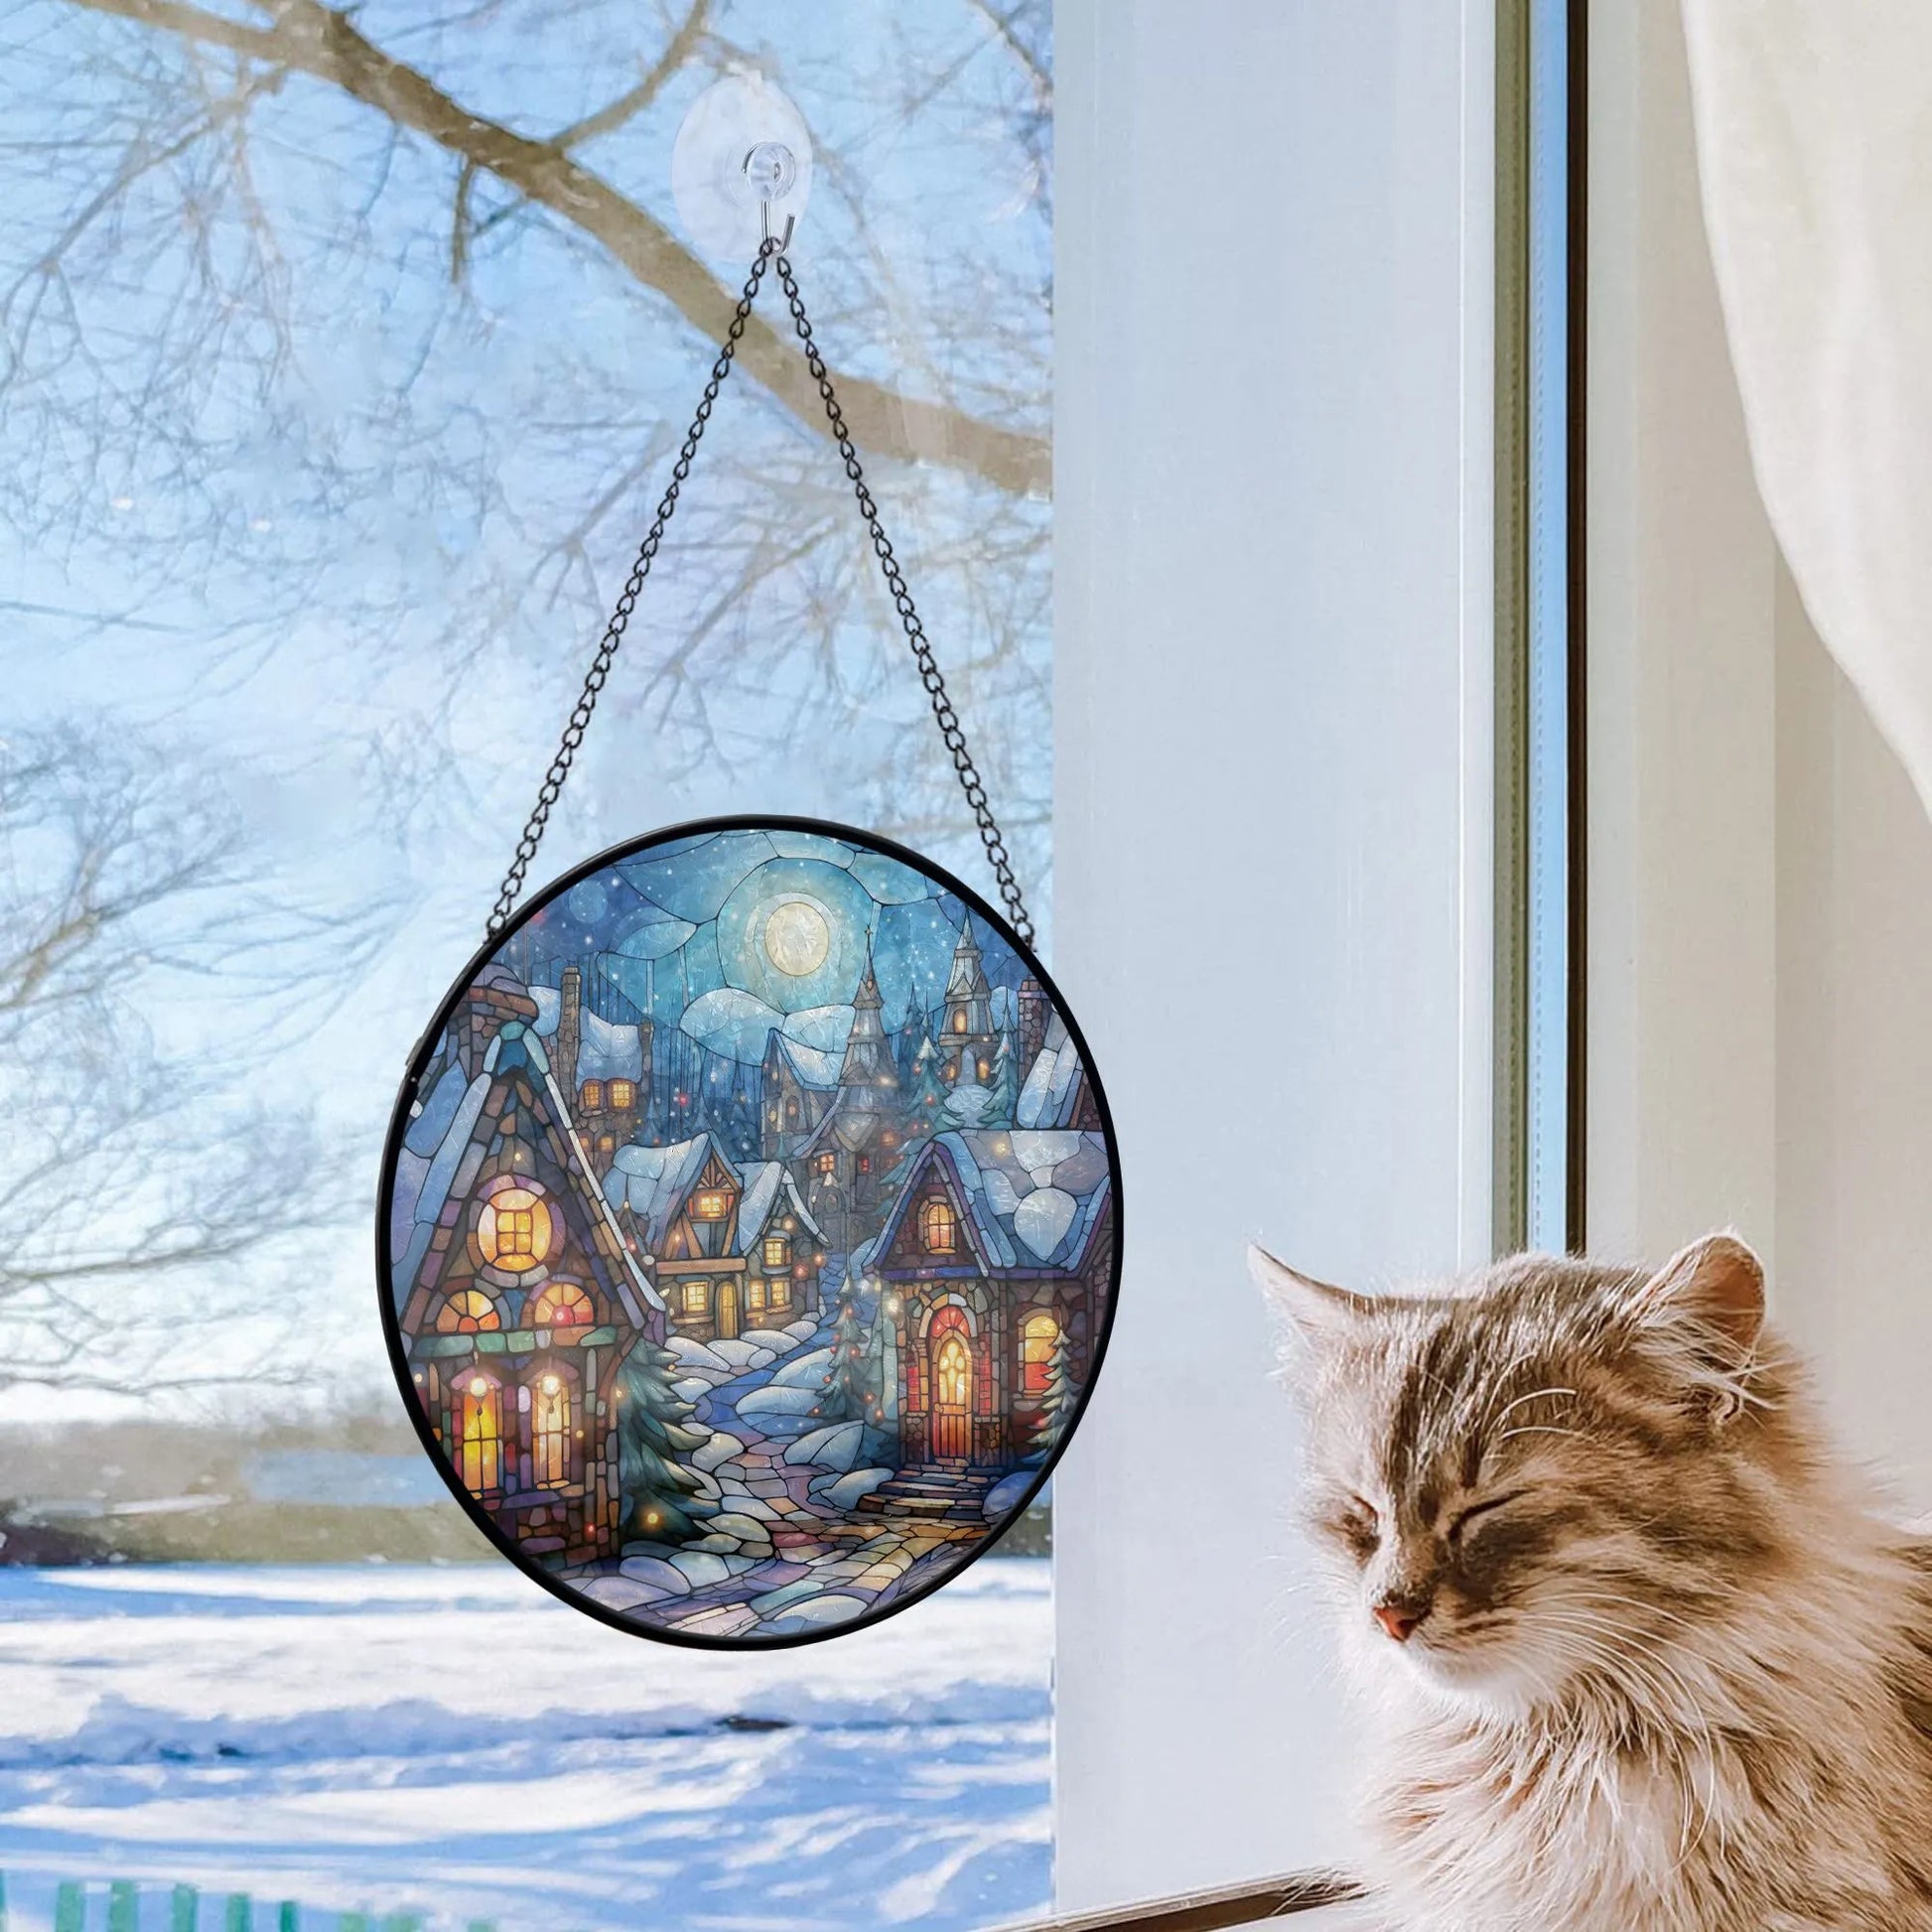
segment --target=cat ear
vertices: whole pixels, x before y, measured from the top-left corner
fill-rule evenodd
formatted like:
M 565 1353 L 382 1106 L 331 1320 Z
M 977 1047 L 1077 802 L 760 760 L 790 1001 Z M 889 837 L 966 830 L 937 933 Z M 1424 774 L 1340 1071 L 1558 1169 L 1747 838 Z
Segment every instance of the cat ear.
M 1733 1235 L 1718 1232 L 1684 1247 L 1636 1291 L 1630 1308 L 1642 1331 L 1665 1343 L 1691 1381 L 1710 1390 L 1718 1399 L 1720 1417 L 1736 1412 L 1746 1400 L 1745 1388 L 1766 1314 L 1764 1272 L 1754 1251 Z
M 1743 1357 L 1754 1348 L 1766 1313 L 1764 1272 L 1755 1252 L 1733 1235 L 1716 1232 L 1681 1249 L 1638 1291 L 1633 1307 L 1640 1319 L 1672 1323 L 1691 1321 Z
M 1252 1242 L 1248 1250 L 1249 1272 L 1273 1311 L 1280 1315 L 1304 1343 L 1318 1348 L 1329 1346 L 1358 1331 L 1375 1311 L 1371 1299 L 1329 1285 L 1300 1273 Z

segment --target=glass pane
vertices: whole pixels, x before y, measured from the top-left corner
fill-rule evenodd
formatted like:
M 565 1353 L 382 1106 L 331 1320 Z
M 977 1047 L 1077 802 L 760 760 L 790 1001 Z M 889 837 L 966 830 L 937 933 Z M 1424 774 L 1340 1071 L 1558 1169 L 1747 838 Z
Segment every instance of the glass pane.
M 817 176 L 793 259 L 876 493 L 1042 930 L 1050 840 L 1049 428 L 1052 64 L 1047 0 L 864 1 L 368 3 L 349 14 L 189 6 L 146 24 L 69 0 L 28 0 L 12 13 L 0 258 L 0 554 L 12 643 L 0 787 L 0 1148 L 16 1191 L 0 1303 L 0 1391 L 34 1438 L 10 1453 L 0 1615 L 43 1629 L 0 1735 L 64 1768 L 0 1794 L 0 1871 L 30 1924 L 64 1877 L 100 1878 L 137 1839 L 145 1873 L 331 1909 L 537 1926 L 732 1920 L 964 1927 L 1027 1916 L 1049 1894 L 1047 1576 L 1041 1555 L 990 1558 L 932 1601 L 867 1635 L 756 1661 L 637 1646 L 483 1561 L 386 1388 L 363 1215 L 396 1079 L 437 999 L 470 951 L 671 464 L 746 268 L 689 249 L 670 199 L 670 148 L 689 104 L 727 71 L 762 72 L 806 114 Z M 985 891 L 984 857 L 818 408 L 770 290 L 758 341 L 727 384 L 532 878 L 663 822 L 745 808 L 845 818 L 910 842 Z M 436 1381 L 434 1400 L 477 1487 L 582 1481 L 584 1387 Z M 533 1324 L 551 1229 L 543 1203 L 504 1201 L 490 1225 L 492 1295 L 438 1312 L 423 1387 Z M 635 1067 L 596 1066 L 601 1153 L 638 1129 Z M 564 1298 L 543 1313 L 553 1352 L 598 1346 L 597 1311 Z M 663 1286 L 686 1309 L 751 1327 L 715 1271 Z M 703 1061 L 670 1044 L 665 1092 L 692 1110 Z M 783 1272 L 764 1306 L 803 1311 Z

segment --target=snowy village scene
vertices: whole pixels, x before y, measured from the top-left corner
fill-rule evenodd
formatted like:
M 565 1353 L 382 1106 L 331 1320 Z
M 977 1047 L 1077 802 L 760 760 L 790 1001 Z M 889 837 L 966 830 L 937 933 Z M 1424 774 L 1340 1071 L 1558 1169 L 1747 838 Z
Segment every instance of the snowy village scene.
M 1051 996 L 994 924 L 943 882 L 881 850 L 810 829 L 721 829 L 636 848 L 540 903 L 461 994 L 415 1081 L 393 1153 L 387 1255 L 402 1372 L 447 1465 L 510 1552 L 573 1594 L 644 1632 L 732 1644 L 814 1636 L 904 1602 L 955 1573 L 1028 1499 L 1080 1406 L 1114 1295 L 1116 1183 L 1098 1093 Z

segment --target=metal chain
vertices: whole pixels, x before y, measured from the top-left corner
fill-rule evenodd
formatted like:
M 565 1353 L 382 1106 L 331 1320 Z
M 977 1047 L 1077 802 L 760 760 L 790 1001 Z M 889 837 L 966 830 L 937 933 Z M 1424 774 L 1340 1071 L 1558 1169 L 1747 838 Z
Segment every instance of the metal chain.
M 766 241 L 754 262 L 676 461 L 669 482 L 603 635 L 522 833 L 486 924 L 486 939 L 496 938 L 508 920 L 573 764 L 677 502 L 713 408 L 731 369 L 775 244 Z
M 861 466 L 823 357 L 819 353 L 790 262 L 780 251 L 775 263 L 806 359 L 817 386 L 860 510 L 868 526 L 874 550 L 930 702 L 931 711 L 974 818 L 1012 926 L 1031 948 L 1035 934 L 1012 867 L 1010 856 L 934 654 L 900 571 Z
M 586 733 L 723 383 L 728 376 L 768 263 L 775 262 L 794 324 L 879 561 L 941 735 L 974 819 L 1011 924 L 1030 947 L 1035 932 L 1016 879 L 1009 854 L 938 664 L 886 534 L 824 361 L 816 345 L 797 283 L 780 239 L 766 236 L 754 263 L 663 496 L 593 660 L 488 919 L 485 936 L 494 940 L 507 922 Z

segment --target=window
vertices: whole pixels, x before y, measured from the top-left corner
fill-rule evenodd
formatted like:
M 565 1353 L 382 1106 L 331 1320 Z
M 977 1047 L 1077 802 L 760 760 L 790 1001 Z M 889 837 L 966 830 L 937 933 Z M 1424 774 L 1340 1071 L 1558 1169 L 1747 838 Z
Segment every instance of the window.
M 491 1378 L 472 1371 L 459 1380 L 457 1399 L 458 1473 L 466 1488 L 478 1495 L 502 1487 L 500 1389 Z
M 635 1085 L 630 1079 L 619 1078 L 611 1081 L 609 1085 L 609 1104 L 613 1109 L 626 1110 L 632 1107 L 635 1101 Z
M 448 1297 L 438 1311 L 436 1325 L 440 1333 L 471 1333 L 499 1330 L 501 1323 L 497 1309 L 488 1296 L 475 1288 L 456 1292 Z
M 968 1030 L 968 1019 L 966 1013 L 962 1008 L 954 1012 L 951 1021 L 951 1031 L 956 1035 L 965 1035 Z
M 525 1187 L 508 1187 L 486 1200 L 480 1217 L 479 1232 L 484 1259 L 512 1272 L 526 1271 L 540 1265 L 548 1251 L 551 1237 L 551 1217 L 547 1206 L 537 1194 Z
M 990 1069 L 990 1063 L 984 1058 L 980 1058 L 977 1062 L 977 1072 L 979 1080 L 983 1082 L 989 1077 Z
M 554 1282 L 545 1287 L 536 1300 L 525 1325 L 536 1328 L 594 1325 L 595 1317 L 594 1306 L 587 1292 L 578 1284 L 567 1282 Z
M 788 1278 L 780 1276 L 771 1279 L 768 1286 L 768 1304 L 771 1309 L 776 1310 L 789 1308 L 791 1301 L 790 1283 Z
M 1051 1313 L 1041 1311 L 1026 1317 L 1022 1331 L 1022 1385 L 1024 1392 L 1036 1395 L 1045 1392 L 1054 1347 L 1060 1332 L 1059 1325 Z
M 956 1248 L 956 1218 L 950 1203 L 937 1196 L 930 1196 L 922 1204 L 919 1211 L 919 1227 L 921 1244 L 929 1254 L 952 1254 Z
M 600 1080 L 588 1080 L 583 1083 L 581 1091 L 581 1105 L 587 1110 L 596 1110 L 603 1108 L 605 1095 L 604 1083 Z
M 694 1198 L 692 1210 L 693 1218 L 699 1221 L 715 1223 L 729 1219 L 733 1198 L 732 1190 L 721 1188 L 700 1189 Z
M 790 1262 L 790 1241 L 785 1235 L 768 1235 L 762 1241 L 762 1263 L 767 1270 L 788 1269 Z
M 816 1172 L 823 1175 L 832 1175 L 836 1171 L 836 1155 L 830 1152 L 822 1152 L 815 1159 Z
M 762 1277 L 753 1276 L 748 1279 L 747 1290 L 747 1305 L 750 1310 L 762 1311 L 766 1305 L 766 1284 Z
M 569 1388 L 562 1375 L 547 1371 L 537 1378 L 532 1407 L 533 1477 L 539 1486 L 560 1486 L 569 1480 L 571 1406 Z
M 599 1136 L 598 1147 L 600 1152 L 609 1153 L 615 1151 L 615 1137 L 609 1134 Z
M 682 1292 L 683 1311 L 687 1315 L 702 1316 L 708 1311 L 709 1305 L 710 1283 L 699 1280 L 685 1282 Z

